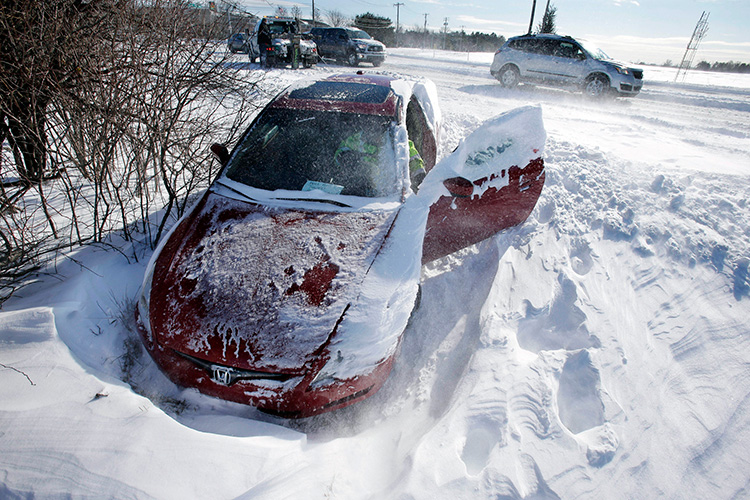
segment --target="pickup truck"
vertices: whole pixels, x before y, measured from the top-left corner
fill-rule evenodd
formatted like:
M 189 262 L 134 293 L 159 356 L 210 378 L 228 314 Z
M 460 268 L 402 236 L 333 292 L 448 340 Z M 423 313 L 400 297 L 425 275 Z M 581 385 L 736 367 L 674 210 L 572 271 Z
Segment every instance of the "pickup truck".
M 268 16 L 259 20 L 250 36 L 248 53 L 250 60 L 254 62 L 259 59 L 262 66 L 269 67 L 290 64 L 294 67 L 299 64 L 307 68 L 312 67 L 319 59 L 317 45 L 311 40 L 305 38 L 298 33 L 296 20 L 292 18 Z M 263 22 L 267 24 L 270 34 L 271 44 L 265 51 L 261 51 L 258 41 L 258 33 Z
M 356 66 L 361 62 L 368 62 L 377 67 L 385 61 L 386 56 L 385 45 L 374 39 L 364 31 L 356 28 L 324 28 L 314 27 L 310 33 L 318 47 L 319 55 L 323 58 L 330 58 L 345 62 L 351 66 Z

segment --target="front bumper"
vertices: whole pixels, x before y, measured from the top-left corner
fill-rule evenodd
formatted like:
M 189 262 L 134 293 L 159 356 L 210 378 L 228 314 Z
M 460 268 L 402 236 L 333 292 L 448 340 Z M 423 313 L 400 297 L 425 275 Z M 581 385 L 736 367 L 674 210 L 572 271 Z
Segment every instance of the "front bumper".
M 357 52 L 357 57 L 360 62 L 365 62 L 374 63 L 376 62 L 381 63 L 385 61 L 386 57 L 386 52 L 375 52 L 367 51 L 365 52 Z
M 285 418 L 303 418 L 345 407 L 367 398 L 379 390 L 389 375 L 395 358 L 395 354 L 379 363 L 372 371 L 343 381 L 337 380 L 327 384 L 314 384 L 315 377 L 328 358 L 322 354 L 313 365 L 299 370 L 275 373 L 238 369 L 213 363 L 202 359 L 193 354 L 182 353 L 170 348 L 159 345 L 157 340 L 147 334 L 139 318 L 137 318 L 138 329 L 144 345 L 155 362 L 171 381 L 180 386 L 198 389 L 201 393 L 221 399 L 253 406 L 263 412 Z
M 625 73 L 619 73 L 614 71 L 610 72 L 610 76 L 612 83 L 612 88 L 619 96 L 629 97 L 637 95 L 641 90 L 643 83 L 642 77 L 643 73 L 641 70 L 628 68 Z
M 619 89 L 617 89 L 618 93 L 623 96 L 633 96 L 637 95 L 640 91 L 642 87 L 642 81 L 636 81 L 636 84 L 629 83 L 625 83 L 621 82 L 619 85 Z

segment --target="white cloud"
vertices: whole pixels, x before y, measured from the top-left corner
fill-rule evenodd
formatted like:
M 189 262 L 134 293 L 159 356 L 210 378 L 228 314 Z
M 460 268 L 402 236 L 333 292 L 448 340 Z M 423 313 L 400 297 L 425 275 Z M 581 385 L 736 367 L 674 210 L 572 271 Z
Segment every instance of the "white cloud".
M 455 18 L 459 24 L 467 26 L 467 29 L 476 29 L 482 31 L 492 31 L 496 32 L 511 29 L 515 31 L 526 28 L 526 24 L 493 19 L 489 19 L 466 15 L 459 15 Z

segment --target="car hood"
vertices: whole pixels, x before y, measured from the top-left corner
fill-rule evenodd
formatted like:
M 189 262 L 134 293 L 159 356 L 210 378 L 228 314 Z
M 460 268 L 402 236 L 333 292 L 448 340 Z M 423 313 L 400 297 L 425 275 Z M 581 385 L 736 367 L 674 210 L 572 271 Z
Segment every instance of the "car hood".
M 607 66 L 613 67 L 617 67 L 631 69 L 637 69 L 628 63 L 622 61 L 611 59 L 602 60 L 604 59 L 598 59 L 598 61 Z
M 266 206 L 235 200 L 209 192 L 190 217 L 184 219 L 158 258 L 155 268 L 149 306 L 151 325 L 159 345 L 214 363 L 248 369 L 292 374 L 305 372 L 319 355 L 345 310 L 358 296 L 360 285 L 385 241 L 398 210 L 342 212 L 319 212 Z
M 362 43 L 366 44 L 370 46 L 383 46 L 384 48 L 384 44 L 376 40 L 370 39 L 354 39 L 352 40 L 356 43 Z

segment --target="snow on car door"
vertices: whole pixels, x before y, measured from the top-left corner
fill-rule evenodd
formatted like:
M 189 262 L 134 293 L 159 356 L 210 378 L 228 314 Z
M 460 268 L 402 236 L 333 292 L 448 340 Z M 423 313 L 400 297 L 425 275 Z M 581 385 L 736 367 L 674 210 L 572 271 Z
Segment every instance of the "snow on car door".
M 546 135 L 543 124 L 541 108 L 537 106 L 525 106 L 508 112 L 486 122 L 465 139 L 453 153 L 439 162 L 425 178 L 417 195 L 430 205 L 426 226 L 422 259 L 423 263 L 437 259 L 490 237 L 500 231 L 524 222 L 535 206 L 544 183 L 544 170 L 542 156 Z
M 548 81 L 553 81 L 557 79 L 556 72 L 557 70 L 554 59 L 551 55 L 551 46 L 549 40 L 541 39 L 529 39 L 524 41 L 525 62 L 521 66 L 525 72 L 524 76 L 535 80 Z

